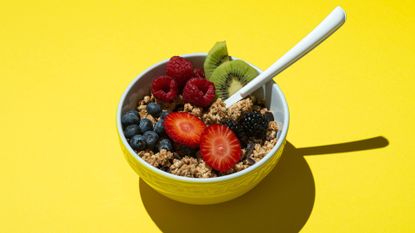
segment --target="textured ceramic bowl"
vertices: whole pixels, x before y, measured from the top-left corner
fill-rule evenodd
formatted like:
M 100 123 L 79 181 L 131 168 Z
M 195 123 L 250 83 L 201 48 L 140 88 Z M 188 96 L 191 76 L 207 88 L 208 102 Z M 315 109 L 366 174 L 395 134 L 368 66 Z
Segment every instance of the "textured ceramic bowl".
M 192 178 L 177 176 L 158 169 L 150 165 L 137 155 L 129 145 L 123 134 L 121 122 L 121 115 L 126 111 L 136 108 L 139 99 L 149 94 L 152 79 L 157 76 L 164 74 L 167 60 L 165 60 L 152 66 L 138 75 L 136 79 L 132 81 L 123 95 L 119 103 L 116 120 L 117 128 L 121 147 L 128 162 L 135 171 L 147 184 L 160 193 L 171 199 L 186 203 L 195 204 L 211 204 L 223 202 L 233 199 L 244 194 L 254 187 L 274 168 L 282 153 L 286 140 L 289 122 L 289 114 L 287 104 L 284 95 L 276 83 L 270 82 L 257 92 L 257 95 L 265 97 L 267 107 L 271 110 L 276 120 L 281 123 L 281 127 L 278 133 L 278 139 L 276 144 L 270 152 L 260 161 L 244 170 L 229 175 L 213 178 Z M 203 53 L 195 53 L 182 56 L 190 60 L 197 67 L 203 67 L 203 62 L 207 54 Z M 250 65 L 260 72 L 262 72 L 256 66 Z

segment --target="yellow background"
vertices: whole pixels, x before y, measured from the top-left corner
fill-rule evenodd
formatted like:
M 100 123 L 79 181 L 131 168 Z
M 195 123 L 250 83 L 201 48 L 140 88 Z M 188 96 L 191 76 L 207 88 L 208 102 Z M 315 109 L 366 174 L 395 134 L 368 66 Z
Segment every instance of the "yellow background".
M 10 1 L 2 3 L 0 9 L 0 143 L 1 147 L 0 178 L 2 188 L 0 194 L 0 232 L 220 232 L 264 230 L 271 232 L 388 232 L 415 232 L 415 148 L 414 135 L 415 66 L 414 62 L 415 6 L 414 1 L 310 1 L 209 1 L 183 1 Z M 250 61 L 263 69 L 271 64 L 322 20 L 338 4 L 347 11 L 347 22 L 340 30 L 308 55 L 278 76 L 277 81 L 285 93 L 290 107 L 291 123 L 288 138 L 289 143 L 280 163 L 267 179 L 244 197 L 221 205 L 200 207 L 181 204 L 166 199 L 153 191 L 139 179 L 124 159 L 118 143 L 115 127 L 115 113 L 118 100 L 130 81 L 147 67 L 172 55 L 207 51 L 217 40 L 227 40 L 230 54 Z M 332 153 L 343 149 L 354 152 Z M 309 148 L 323 145 L 332 145 L 327 147 Z

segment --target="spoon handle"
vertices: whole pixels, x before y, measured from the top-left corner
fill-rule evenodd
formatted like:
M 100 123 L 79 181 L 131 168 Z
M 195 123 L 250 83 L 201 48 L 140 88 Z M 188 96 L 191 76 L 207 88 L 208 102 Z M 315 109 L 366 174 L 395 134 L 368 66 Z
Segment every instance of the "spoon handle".
M 338 6 L 312 31 L 284 55 L 267 69 L 238 91 L 242 98 L 244 98 L 263 85 L 268 81 L 281 72 L 310 51 L 325 39 L 337 30 L 345 21 L 346 16 L 344 10 Z

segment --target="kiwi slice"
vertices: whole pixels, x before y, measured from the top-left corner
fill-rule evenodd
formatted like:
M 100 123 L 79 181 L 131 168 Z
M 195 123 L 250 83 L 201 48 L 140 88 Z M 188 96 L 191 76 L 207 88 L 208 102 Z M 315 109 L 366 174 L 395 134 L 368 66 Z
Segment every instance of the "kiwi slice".
M 225 41 L 219 41 L 214 45 L 208 53 L 208 54 L 204 62 L 204 69 L 205 77 L 209 79 L 215 69 L 220 65 L 225 62 L 230 60 L 230 58 L 228 54 L 226 43 Z
M 225 62 L 215 69 L 211 76 L 209 80 L 215 84 L 216 92 L 216 96 L 224 100 L 226 99 L 236 92 L 257 76 L 259 74 L 258 71 L 253 68 L 245 62 L 241 60 L 232 60 L 234 61 Z

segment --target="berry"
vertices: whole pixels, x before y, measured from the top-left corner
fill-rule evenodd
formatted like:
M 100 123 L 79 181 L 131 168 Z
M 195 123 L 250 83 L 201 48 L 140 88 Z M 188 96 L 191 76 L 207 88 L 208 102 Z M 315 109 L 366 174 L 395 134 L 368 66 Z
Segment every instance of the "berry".
M 273 121 L 274 121 L 274 117 L 272 113 L 270 112 L 266 112 L 264 115 L 265 118 L 268 122 Z
M 214 169 L 220 172 L 225 172 L 234 166 L 241 158 L 242 152 L 241 148 L 240 143 L 233 131 L 224 125 L 214 124 L 205 129 L 201 135 L 200 146 L 200 152 L 203 159 L 206 163 Z
M 153 149 L 155 146 L 159 138 L 158 134 L 156 132 L 152 131 L 146 131 L 143 135 L 146 143 L 148 147 L 148 148 Z
M 159 141 L 158 149 L 160 150 L 165 149 L 169 151 L 172 151 L 173 150 L 173 146 L 170 140 L 166 138 L 163 139 Z
M 265 116 L 257 112 L 248 112 L 241 116 L 239 123 L 243 128 L 245 132 L 248 136 L 251 136 L 257 138 L 262 138 L 266 135 L 266 131 L 268 127 L 268 122 L 265 117 Z
M 182 88 L 185 84 L 193 75 L 193 67 L 192 63 L 188 60 L 184 58 L 177 56 L 173 56 L 169 61 L 166 66 L 166 74 L 171 77 L 175 79 L 177 83 L 179 88 Z
M 225 125 L 233 131 L 236 135 L 241 143 L 241 144 L 246 145 L 248 142 L 248 137 L 245 132 L 243 128 L 235 121 L 230 119 L 227 119 L 223 121 L 224 126 Z
M 183 91 L 183 98 L 185 102 L 188 102 L 199 107 L 207 107 L 214 101 L 215 97 L 215 87 L 213 83 L 205 79 L 193 78 L 187 82 L 185 87 Z
M 149 131 L 153 129 L 153 125 L 151 121 L 149 119 L 145 118 L 144 118 L 140 120 L 139 126 L 141 133 L 143 133 L 147 131 Z
M 164 126 L 166 134 L 175 142 L 192 148 L 197 148 L 199 145 L 201 135 L 206 126 L 200 119 L 193 115 L 189 113 L 185 112 L 173 112 L 166 117 L 164 121 Z
M 159 121 L 155 123 L 153 128 L 155 132 L 159 135 L 163 135 L 164 133 L 164 121 L 165 120 L 161 119 Z
M 129 125 L 138 123 L 140 119 L 138 112 L 134 110 L 131 110 L 124 113 L 121 118 L 121 122 L 123 126 L 127 126 Z
M 152 102 L 148 104 L 146 108 L 147 112 L 155 118 L 159 117 L 161 113 L 161 106 L 159 104 Z
M 140 150 L 144 150 L 146 148 L 146 144 L 145 139 L 143 135 L 136 135 L 132 137 L 129 143 L 130 143 L 130 145 L 133 149 Z
M 196 67 L 193 71 L 193 78 L 198 78 L 205 79 L 205 75 L 203 69 L 197 68 Z
M 166 110 L 163 110 L 160 116 L 161 119 L 163 119 L 170 113 Z
M 168 102 L 173 102 L 176 97 L 177 97 L 178 91 L 178 87 L 176 81 L 172 78 L 168 76 L 161 76 L 153 80 L 152 84 L 151 91 L 155 97 L 156 98 L 161 101 Z
M 127 126 L 124 130 L 124 134 L 126 138 L 130 138 L 139 133 L 140 133 L 140 130 L 139 125 L 135 124 L 134 124 Z

